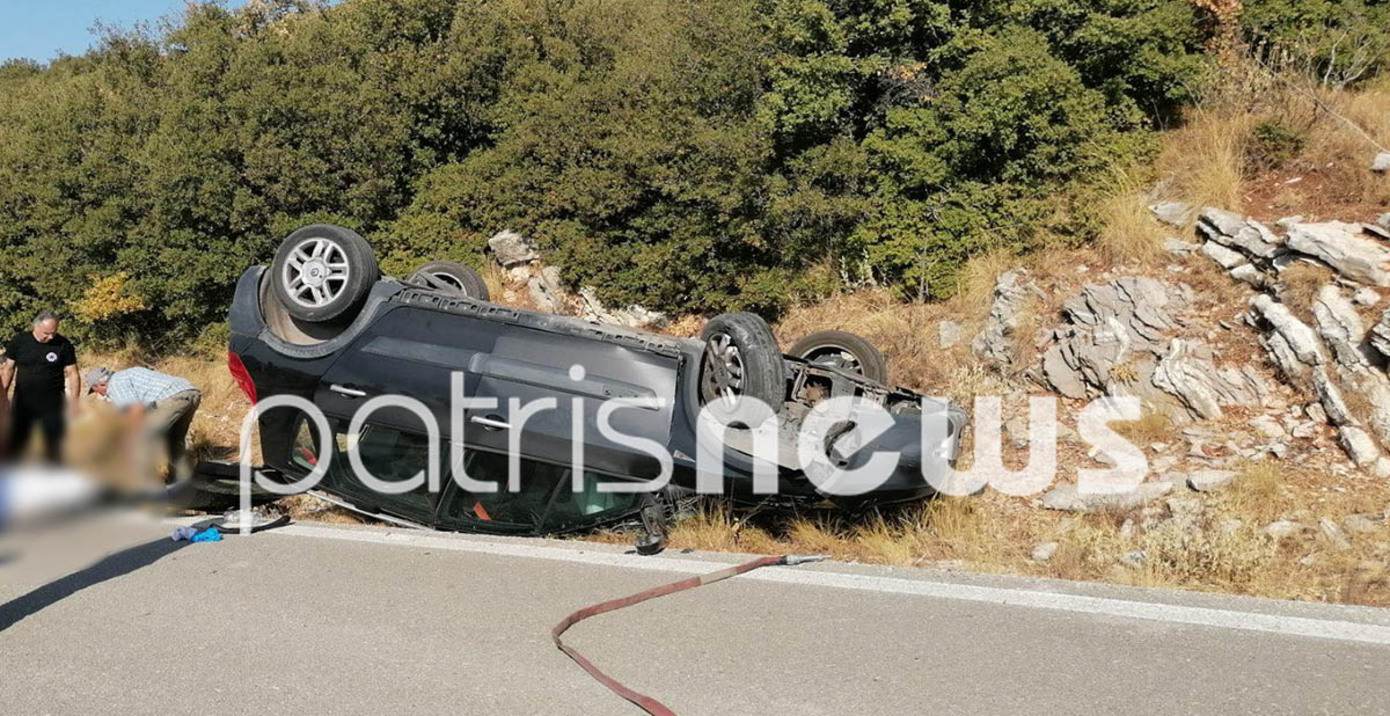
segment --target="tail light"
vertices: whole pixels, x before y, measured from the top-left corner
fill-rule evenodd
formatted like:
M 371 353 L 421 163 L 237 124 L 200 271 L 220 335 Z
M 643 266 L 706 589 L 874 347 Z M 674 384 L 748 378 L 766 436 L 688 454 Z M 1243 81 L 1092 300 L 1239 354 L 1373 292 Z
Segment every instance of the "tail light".
M 236 353 L 229 351 L 227 357 L 229 371 L 237 384 L 253 405 L 257 402 L 257 392 L 255 384 L 241 359 Z

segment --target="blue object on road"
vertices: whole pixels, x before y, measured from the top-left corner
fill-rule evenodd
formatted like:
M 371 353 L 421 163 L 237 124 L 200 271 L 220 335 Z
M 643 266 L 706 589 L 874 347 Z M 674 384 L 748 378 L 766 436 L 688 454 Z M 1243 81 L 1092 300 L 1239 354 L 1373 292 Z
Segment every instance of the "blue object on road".
M 197 543 L 202 542 L 216 542 L 222 540 L 222 534 L 214 527 L 210 527 L 196 534 L 191 538 L 191 542 Z

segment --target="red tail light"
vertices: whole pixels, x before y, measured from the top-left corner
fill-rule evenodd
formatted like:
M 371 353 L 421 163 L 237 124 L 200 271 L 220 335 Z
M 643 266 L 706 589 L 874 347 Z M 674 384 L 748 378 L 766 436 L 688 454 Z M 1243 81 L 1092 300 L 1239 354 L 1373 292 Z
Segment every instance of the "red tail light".
M 255 384 L 241 359 L 236 353 L 229 351 L 227 357 L 229 371 L 237 384 L 243 391 L 252 404 L 257 403 L 257 393 Z

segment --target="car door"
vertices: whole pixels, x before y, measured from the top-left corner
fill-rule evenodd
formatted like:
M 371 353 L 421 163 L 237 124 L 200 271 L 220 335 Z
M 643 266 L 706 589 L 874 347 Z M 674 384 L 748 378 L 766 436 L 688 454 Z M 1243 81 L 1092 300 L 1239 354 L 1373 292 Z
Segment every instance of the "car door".
M 597 415 L 605 400 L 631 398 L 661 401 L 659 406 L 621 408 L 612 413 L 608 424 L 625 435 L 649 439 L 664 447 L 669 441 L 676 386 L 678 359 L 586 336 L 546 332 L 522 326 L 508 326 L 498 336 L 489 353 L 472 355 L 467 372 L 476 378 L 476 396 L 498 400 L 498 408 L 469 412 L 470 429 L 477 425 L 493 429 L 470 435 L 467 442 L 495 450 L 507 451 L 510 432 L 519 432 L 518 441 L 526 458 L 569 464 L 576 411 L 582 421 L 585 466 L 599 471 L 647 479 L 659 474 L 659 461 L 600 435 Z M 523 421 L 516 409 L 544 399 L 555 399 L 555 407 L 533 413 Z

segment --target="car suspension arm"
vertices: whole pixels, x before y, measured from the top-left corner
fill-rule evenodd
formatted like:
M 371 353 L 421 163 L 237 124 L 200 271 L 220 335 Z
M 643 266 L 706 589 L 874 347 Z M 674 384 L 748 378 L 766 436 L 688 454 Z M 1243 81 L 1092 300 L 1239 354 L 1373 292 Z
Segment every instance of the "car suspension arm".
M 615 693 L 636 705 L 652 716 L 676 716 L 675 712 L 657 700 L 627 687 L 606 674 L 575 649 L 563 643 L 561 636 L 573 625 L 585 619 L 674 593 L 710 584 L 767 566 L 779 565 L 792 566 L 827 559 L 824 555 L 805 556 L 795 555 L 767 556 L 742 564 L 706 574 L 688 578 L 653 588 L 628 596 L 599 603 L 576 611 L 565 618 L 552 629 L 552 638 L 557 647 L 594 678 Z

